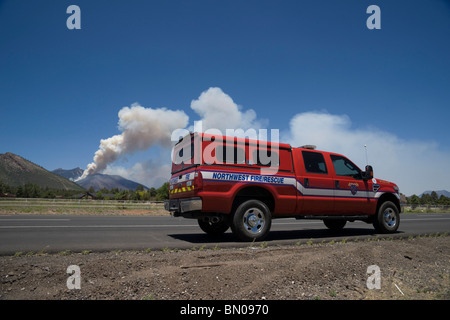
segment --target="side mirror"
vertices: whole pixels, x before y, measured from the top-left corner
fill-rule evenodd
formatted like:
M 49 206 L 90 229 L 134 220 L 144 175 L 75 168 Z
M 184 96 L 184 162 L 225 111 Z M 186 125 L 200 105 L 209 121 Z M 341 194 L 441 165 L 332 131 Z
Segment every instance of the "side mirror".
M 373 179 L 374 175 L 373 173 L 373 169 L 372 166 L 368 165 L 365 168 L 365 172 L 363 172 L 363 176 L 364 180 L 368 180 Z

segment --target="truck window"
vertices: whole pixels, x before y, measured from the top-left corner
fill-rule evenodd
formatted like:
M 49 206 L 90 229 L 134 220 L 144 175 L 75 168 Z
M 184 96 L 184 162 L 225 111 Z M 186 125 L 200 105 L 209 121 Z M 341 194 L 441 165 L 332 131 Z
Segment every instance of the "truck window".
M 255 164 L 259 166 L 266 166 L 279 167 L 280 165 L 279 157 L 279 153 L 271 150 L 270 148 L 266 149 L 259 148 L 253 150 L 253 161 L 255 161 Z
M 218 163 L 229 164 L 245 164 L 245 151 L 243 148 L 230 146 L 220 146 L 220 145 L 216 147 L 216 158 L 218 162 Z
M 344 157 L 336 155 L 330 155 L 334 167 L 335 173 L 336 175 L 341 176 L 345 176 L 352 177 L 356 179 L 358 179 L 362 178 L 361 171 L 358 167 L 351 162 L 351 161 Z
M 195 147 L 193 138 L 187 138 L 191 140 L 190 141 L 186 139 L 188 141 L 183 141 L 182 143 L 178 143 L 174 146 L 173 150 L 172 169 L 172 174 L 179 172 L 188 168 L 196 165 L 194 162 Z
M 327 169 L 326 165 L 325 160 L 322 154 L 317 152 L 303 151 L 302 150 L 302 154 L 304 162 L 306 172 L 309 173 L 327 174 Z
M 175 157 L 175 163 L 191 163 L 191 159 L 193 159 L 194 153 L 194 145 L 192 142 L 188 148 L 180 148 L 177 153 Z M 189 151 L 187 152 L 184 151 Z

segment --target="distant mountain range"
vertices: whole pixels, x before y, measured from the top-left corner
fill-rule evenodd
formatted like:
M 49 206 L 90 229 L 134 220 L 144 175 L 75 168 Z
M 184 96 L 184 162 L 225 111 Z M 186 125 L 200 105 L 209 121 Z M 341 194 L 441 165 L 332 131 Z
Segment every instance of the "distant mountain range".
M 446 197 L 450 197 L 450 192 L 446 190 L 438 190 L 440 191 L 435 191 L 439 198 L 442 194 L 443 195 Z M 420 196 L 422 196 L 424 194 L 430 194 L 433 192 L 431 191 L 427 191 L 423 192 Z
M 38 165 L 15 154 L 8 152 L 4 154 L 0 154 L 0 181 L 5 184 L 12 186 L 20 186 L 28 183 L 32 183 L 44 188 L 63 190 L 76 190 L 83 191 L 93 187 L 95 191 L 105 188 L 109 190 L 116 188 L 120 190 L 135 190 L 141 184 L 116 175 L 96 174 L 91 175 L 81 180 L 75 182 L 83 173 L 82 169 L 78 167 L 73 169 L 67 170 L 60 168 L 51 172 Z M 147 191 L 149 187 L 143 186 Z
M 98 191 L 104 188 L 108 189 L 108 190 L 116 188 L 120 190 L 135 190 L 141 184 L 133 181 L 129 180 L 117 175 L 97 174 L 92 174 L 81 180 L 77 181 L 75 180 L 82 176 L 83 172 L 81 168 L 77 167 L 77 168 L 66 170 L 61 168 L 51 171 L 57 174 L 74 181 L 81 186 L 87 190 L 93 187 L 94 191 Z M 146 191 L 149 187 L 143 186 Z
M 84 170 L 78 167 L 70 170 L 67 170 L 60 168 L 53 170 L 52 171 L 52 172 L 68 179 L 72 181 L 74 181 L 79 178 L 83 174 Z
M 136 188 L 142 184 L 129 180 L 117 175 L 112 175 L 102 174 L 96 173 L 98 174 L 93 174 L 89 175 L 85 178 L 76 182 L 78 184 L 84 188 L 89 190 L 92 186 L 95 191 L 105 188 L 109 190 L 115 188 L 122 190 L 136 190 Z M 150 188 L 143 186 L 146 191 Z
M 5 184 L 12 186 L 19 186 L 28 183 L 32 183 L 44 188 L 63 190 L 83 190 L 83 188 L 72 181 L 58 175 L 45 169 L 38 165 L 15 154 L 8 152 L 4 154 L 0 154 L 0 180 Z

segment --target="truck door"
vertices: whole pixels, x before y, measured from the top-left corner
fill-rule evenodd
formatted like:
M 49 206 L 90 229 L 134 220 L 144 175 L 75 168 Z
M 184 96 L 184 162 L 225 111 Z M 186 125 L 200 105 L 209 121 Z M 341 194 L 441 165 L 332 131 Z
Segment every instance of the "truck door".
M 299 174 L 297 174 L 297 188 L 299 193 L 297 198 L 298 200 L 297 208 L 299 208 L 299 213 L 307 215 L 328 215 L 333 213 L 334 205 L 334 191 L 333 178 L 327 165 L 323 154 L 317 151 L 301 149 L 295 149 L 296 157 L 298 157 L 299 170 Z
M 334 174 L 335 202 L 335 213 L 338 214 L 348 215 L 357 214 L 367 214 L 370 203 L 368 181 L 363 181 L 361 170 L 347 158 L 340 155 L 330 154 L 331 161 L 333 165 Z

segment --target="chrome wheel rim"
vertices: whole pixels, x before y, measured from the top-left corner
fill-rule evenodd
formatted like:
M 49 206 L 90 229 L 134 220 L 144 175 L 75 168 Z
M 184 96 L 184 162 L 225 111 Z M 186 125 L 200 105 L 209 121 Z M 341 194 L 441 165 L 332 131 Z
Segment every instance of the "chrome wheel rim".
M 383 220 L 386 226 L 390 228 L 391 228 L 395 227 L 397 223 L 397 219 L 395 211 L 391 208 L 388 208 L 384 211 L 383 216 Z
M 256 234 L 260 232 L 264 228 L 265 222 L 265 217 L 263 213 L 260 209 L 256 208 L 250 208 L 244 213 L 243 217 L 243 221 L 245 229 L 249 232 L 253 234 Z

